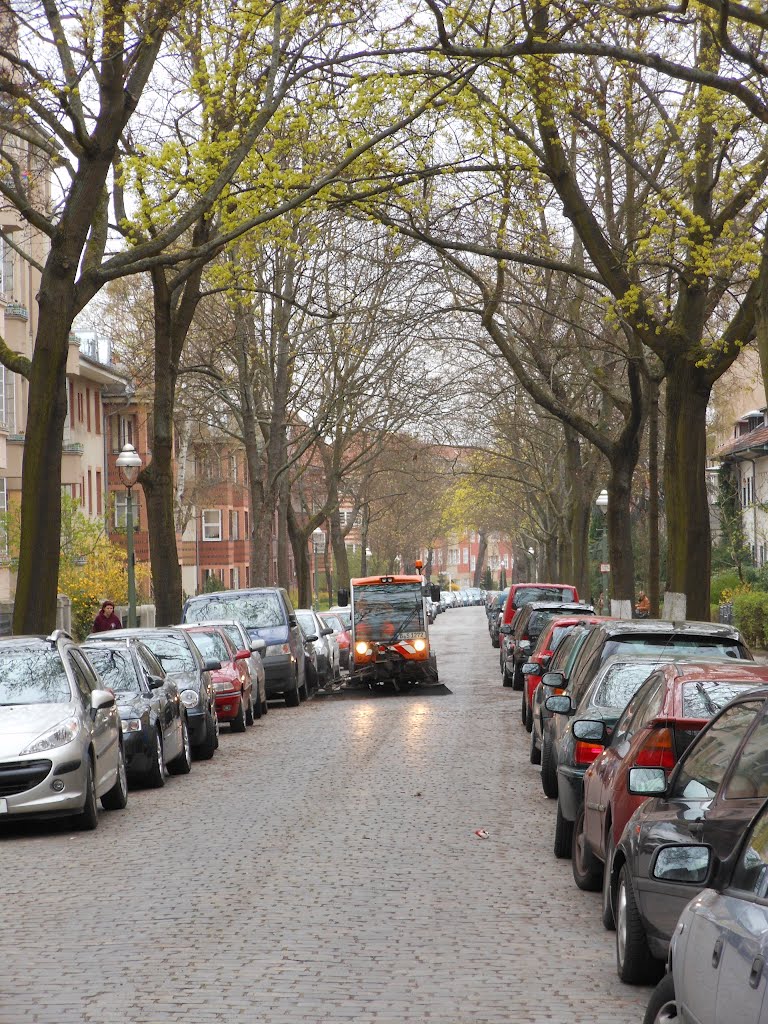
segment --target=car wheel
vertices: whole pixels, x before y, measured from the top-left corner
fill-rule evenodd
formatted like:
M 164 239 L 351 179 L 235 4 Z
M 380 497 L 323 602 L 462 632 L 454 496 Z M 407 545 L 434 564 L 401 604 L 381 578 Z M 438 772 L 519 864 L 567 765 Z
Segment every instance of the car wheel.
M 121 810 L 126 807 L 128 800 L 128 788 L 124 754 L 122 744 L 120 744 L 118 758 L 117 777 L 113 786 L 101 797 L 101 803 L 105 810 Z
M 188 726 L 186 716 L 182 716 L 182 751 L 168 765 L 169 770 L 172 774 L 179 775 L 187 774 L 191 771 L 192 761 L 191 751 Z
M 618 880 L 615 915 L 616 919 L 616 948 L 617 970 L 619 977 L 623 982 L 631 984 L 644 984 L 655 979 L 661 966 L 651 955 L 648 945 L 644 926 L 637 907 L 630 879 L 628 866 L 624 864 L 621 869 Z
M 609 824 L 609 835 L 606 846 L 606 855 L 603 868 L 602 901 L 602 910 L 601 917 L 603 925 L 609 931 L 615 930 L 615 920 L 613 906 L 611 881 L 612 873 L 612 864 L 614 848 L 613 843 L 613 830 Z
M 305 679 L 303 684 L 299 688 L 299 696 L 300 702 L 304 702 L 308 700 L 310 691 L 310 686 L 309 681 L 305 674 Z
M 201 760 L 208 760 L 212 758 L 218 745 L 217 720 L 213 711 L 209 709 L 209 713 L 206 719 L 206 729 L 205 738 L 202 743 L 194 748 L 193 752 L 195 756 Z
M 246 716 L 244 695 L 241 691 L 237 714 L 230 724 L 231 731 L 237 733 L 245 732 L 246 728 Z
M 535 732 L 531 730 L 530 750 L 529 755 L 531 764 L 540 765 L 541 761 L 541 752 L 536 742 L 536 737 Z
M 499 640 L 496 638 L 492 637 L 491 639 L 492 647 L 495 648 L 499 648 L 500 644 L 499 645 Z
M 525 696 L 524 695 L 521 705 L 521 721 L 524 727 L 525 727 L 527 719 L 527 712 L 525 700 Z
M 294 689 L 290 691 L 286 691 L 284 695 L 285 707 L 298 707 L 301 701 L 298 679 L 298 675 L 296 675 L 294 679 Z
M 246 708 L 245 717 L 246 726 L 252 726 L 254 722 L 255 718 L 254 711 L 254 706 L 251 693 L 251 697 L 249 700 Z
M 533 726 L 533 712 L 531 706 L 527 704 L 526 711 L 525 728 L 528 733 L 532 732 Z
M 520 665 L 516 663 L 513 669 L 512 684 L 512 688 L 517 691 L 521 691 L 523 689 L 524 681 L 524 677 Z
M 671 1024 L 679 1019 L 677 1011 L 677 1006 L 675 996 L 674 980 L 671 970 L 660 981 L 651 995 L 642 1024 Z
M 571 854 L 573 838 L 573 823 L 564 818 L 559 801 L 558 801 L 556 817 L 554 844 L 554 854 L 557 859 L 567 859 Z
M 264 706 L 259 694 L 258 687 L 257 687 L 254 701 L 252 707 L 253 720 L 259 720 L 262 716 L 264 712 Z
M 541 759 L 541 780 L 543 791 L 548 798 L 556 798 L 558 794 L 557 768 L 552 743 L 547 741 L 545 736 L 542 740 Z
M 513 687 L 513 676 L 509 675 L 506 668 L 506 663 L 502 669 L 502 676 L 503 686 L 511 688 Z
M 572 859 L 572 867 L 574 880 L 579 888 L 585 891 L 600 891 L 603 873 L 601 864 L 591 851 L 587 842 L 584 827 L 585 813 L 583 803 L 579 808 L 573 830 Z
M 151 766 L 145 777 L 146 783 L 153 788 L 160 788 L 164 786 L 165 782 L 165 768 L 163 744 L 159 729 L 155 731 L 153 746 L 151 752 Z
M 98 812 L 94 772 L 92 758 L 90 754 L 87 757 L 85 788 L 85 797 L 83 810 L 77 817 L 76 822 L 78 827 L 83 830 L 94 830 L 98 824 Z

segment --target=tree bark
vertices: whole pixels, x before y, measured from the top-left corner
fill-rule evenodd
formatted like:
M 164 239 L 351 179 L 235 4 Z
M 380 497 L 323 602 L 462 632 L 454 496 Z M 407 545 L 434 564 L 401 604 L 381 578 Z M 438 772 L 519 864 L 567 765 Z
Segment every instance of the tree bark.
M 311 569 L 306 533 L 300 528 L 291 504 L 287 510 L 287 521 L 288 531 L 293 550 L 298 582 L 298 607 L 303 608 L 309 608 L 312 604 L 312 592 Z
M 649 543 L 648 578 L 647 586 L 651 609 L 650 613 L 651 617 L 658 617 L 660 612 L 660 591 L 659 496 L 659 476 L 658 453 L 659 429 L 659 390 L 657 382 L 651 381 L 649 388 L 649 405 L 648 436 L 649 454 L 648 465 L 649 487 L 648 520 Z
M 339 589 L 344 588 L 348 589 L 350 577 L 349 560 L 345 540 L 341 526 L 340 512 L 337 506 L 330 514 L 329 520 L 331 544 L 336 568 L 336 585 Z
M 686 360 L 679 358 L 667 368 L 665 411 L 666 420 L 664 462 L 665 500 L 667 527 L 667 571 L 666 592 L 687 595 L 686 618 L 707 621 L 709 617 L 710 569 L 711 562 L 709 508 L 706 489 L 706 411 L 712 386 L 711 373 L 702 367 L 696 367 L 693 356 Z
M 622 452 L 615 455 L 611 463 L 607 488 L 608 496 L 607 519 L 609 559 L 611 565 L 610 582 L 610 597 L 612 602 L 625 602 L 623 609 L 626 617 L 631 616 L 634 600 L 634 561 L 630 512 L 632 481 L 638 454 Z
M 482 529 L 479 532 L 479 538 L 478 551 L 473 579 L 473 588 L 480 588 L 484 566 L 488 545 L 488 540 L 486 531 Z

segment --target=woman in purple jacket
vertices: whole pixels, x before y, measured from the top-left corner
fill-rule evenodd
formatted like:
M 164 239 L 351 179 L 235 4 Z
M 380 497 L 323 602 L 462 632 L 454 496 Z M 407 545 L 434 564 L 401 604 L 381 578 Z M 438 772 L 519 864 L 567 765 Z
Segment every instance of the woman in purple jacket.
M 94 621 L 92 632 L 99 632 L 122 628 L 122 624 L 114 610 L 114 603 L 107 599 L 102 605 Z

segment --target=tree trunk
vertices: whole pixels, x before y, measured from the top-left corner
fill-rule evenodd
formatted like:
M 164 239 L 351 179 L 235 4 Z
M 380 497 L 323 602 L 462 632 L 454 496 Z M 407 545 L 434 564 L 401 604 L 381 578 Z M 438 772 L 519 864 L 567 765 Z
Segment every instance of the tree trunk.
M 607 488 L 608 494 L 607 521 L 609 561 L 611 566 L 610 581 L 611 614 L 625 618 L 631 618 L 634 599 L 634 564 L 630 510 L 633 474 L 638 457 L 625 452 L 616 454 L 611 463 Z
M 427 559 L 424 568 L 424 576 L 426 581 L 429 581 L 431 577 L 433 565 L 433 560 L 434 550 L 431 544 L 427 550 Z
M 367 563 L 367 545 L 368 541 L 370 517 L 368 504 L 367 502 L 362 505 L 361 540 L 361 570 L 360 568 L 361 577 L 366 577 L 368 572 Z
M 349 589 L 350 571 L 348 554 L 340 520 L 340 512 L 337 506 L 329 515 L 330 536 L 336 569 L 336 587 Z
M 473 587 L 478 588 L 480 587 L 483 574 L 483 570 L 488 546 L 488 540 L 486 531 L 482 529 L 479 532 L 479 539 L 478 550 L 475 569 L 473 579 Z
M 575 496 L 571 504 L 570 515 L 570 525 L 571 543 L 570 547 L 571 563 L 563 567 L 567 574 L 567 578 L 562 578 L 562 582 L 573 583 L 581 594 L 588 594 L 590 589 L 589 540 L 589 529 L 591 510 L 591 501 L 580 494 Z
M 649 388 L 649 409 L 648 432 L 649 455 L 648 464 L 649 488 L 648 519 L 649 543 L 648 578 L 647 583 L 651 617 L 658 617 L 660 612 L 660 557 L 659 534 L 659 477 L 658 454 L 659 426 L 659 391 L 657 382 L 651 381 Z
M 298 608 L 309 608 L 312 604 L 312 591 L 311 568 L 306 535 L 297 522 L 292 505 L 289 505 L 287 511 L 287 520 L 288 532 L 293 550 L 298 582 Z
M 39 321 L 30 373 L 27 423 L 23 456 L 19 561 L 12 630 L 17 634 L 49 633 L 55 628 L 61 535 L 61 474 L 63 431 L 67 411 L 66 372 L 69 333 L 72 320 L 72 281 L 55 279 L 48 273 L 43 276 L 39 304 Z
M 289 591 L 291 584 L 289 569 L 289 542 L 287 523 L 287 506 L 291 499 L 289 483 L 284 476 L 280 488 L 280 493 L 277 511 L 277 584 Z
M 666 422 L 664 460 L 665 502 L 667 526 L 667 595 L 684 595 L 686 599 L 685 618 L 706 621 L 709 617 L 710 574 L 711 559 L 709 509 L 706 486 L 706 412 L 711 390 L 711 378 L 705 368 L 696 367 L 692 357 L 688 363 L 679 358 L 667 369 L 665 410 Z M 683 611 L 678 597 L 676 615 Z
M 328 605 L 330 606 L 336 603 L 333 596 L 334 586 L 332 563 L 332 546 L 330 542 L 330 525 L 326 531 L 326 536 L 323 557 L 324 570 L 326 581 L 326 588 L 328 596 Z

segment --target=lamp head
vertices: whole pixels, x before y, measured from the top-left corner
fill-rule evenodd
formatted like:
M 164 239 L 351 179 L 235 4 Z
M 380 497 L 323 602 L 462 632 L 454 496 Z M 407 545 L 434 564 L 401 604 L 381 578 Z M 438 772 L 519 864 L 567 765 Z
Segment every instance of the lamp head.
M 131 443 L 126 443 L 120 453 L 116 461 L 116 465 L 121 481 L 125 487 L 130 488 L 135 485 L 142 466 L 142 460 Z

